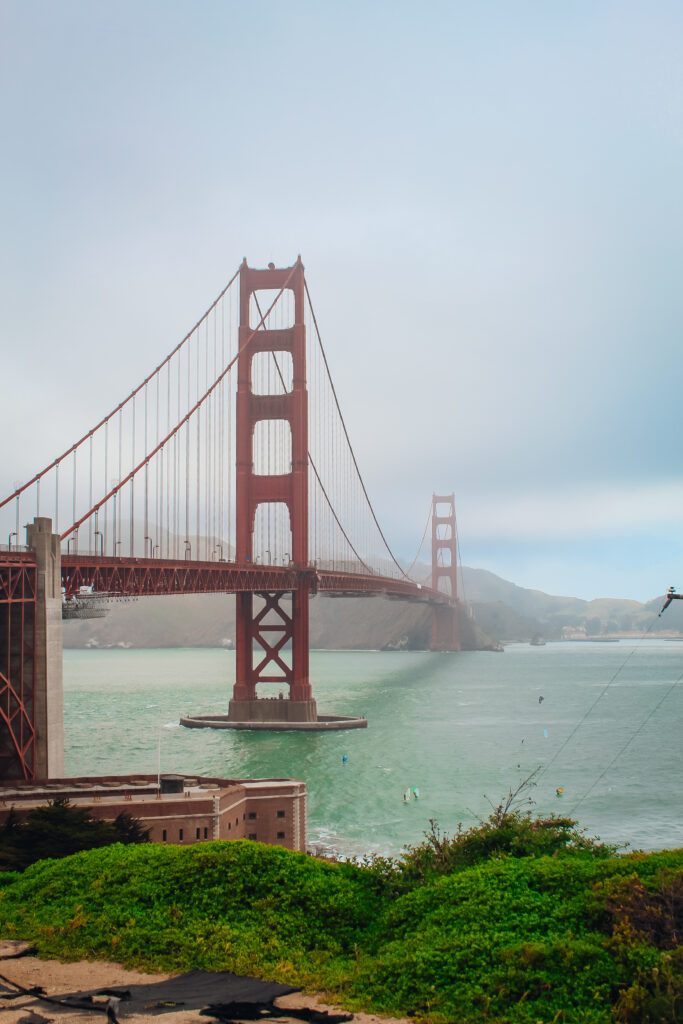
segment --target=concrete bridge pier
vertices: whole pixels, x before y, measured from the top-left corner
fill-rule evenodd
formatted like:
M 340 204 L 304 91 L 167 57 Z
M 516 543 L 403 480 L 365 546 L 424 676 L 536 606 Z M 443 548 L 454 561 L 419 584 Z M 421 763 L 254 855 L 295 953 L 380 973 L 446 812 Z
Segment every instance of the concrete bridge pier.
M 62 609 L 60 538 L 53 531 L 50 518 L 37 518 L 27 528 L 27 549 L 13 549 L 0 553 L 0 782 L 64 777 L 63 685 L 62 680 Z
M 61 568 L 60 536 L 52 532 L 52 521 L 48 518 L 36 518 L 27 527 L 27 545 L 36 554 L 37 574 L 35 628 L 35 773 L 36 778 L 64 778 L 63 666 Z

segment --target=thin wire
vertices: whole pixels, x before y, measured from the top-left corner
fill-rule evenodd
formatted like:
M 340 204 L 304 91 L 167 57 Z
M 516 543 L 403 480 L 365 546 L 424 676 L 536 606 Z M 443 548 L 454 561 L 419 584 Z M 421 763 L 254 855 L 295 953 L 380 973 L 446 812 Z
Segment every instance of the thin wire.
M 354 554 L 355 554 L 362 567 L 366 569 L 369 575 L 376 575 L 372 568 L 368 566 L 358 553 L 346 534 L 344 529 L 329 498 L 315 466 L 309 456 L 310 464 L 329 507 L 331 513 Z
M 589 716 L 600 701 L 609 688 L 625 668 L 627 664 L 638 648 L 638 643 L 646 638 L 656 623 L 657 619 L 656 615 L 647 630 L 638 640 L 634 645 L 624 661 L 617 669 L 591 705 L 549 761 L 542 769 L 539 776 L 539 780 L 554 763 Z
M 135 502 L 134 497 L 134 478 L 130 482 L 131 487 L 130 498 L 130 548 L 129 552 L 131 557 L 135 556 L 134 525 Z M 136 416 L 136 399 L 133 399 L 132 407 L 131 454 L 130 464 L 132 468 L 135 462 L 135 438 Z
M 621 748 L 589 788 L 578 801 L 574 804 L 569 813 L 573 815 L 574 812 L 589 795 L 642 730 L 683 678 L 683 672 L 677 679 L 673 682 L 659 701 L 641 723 L 636 730 Z

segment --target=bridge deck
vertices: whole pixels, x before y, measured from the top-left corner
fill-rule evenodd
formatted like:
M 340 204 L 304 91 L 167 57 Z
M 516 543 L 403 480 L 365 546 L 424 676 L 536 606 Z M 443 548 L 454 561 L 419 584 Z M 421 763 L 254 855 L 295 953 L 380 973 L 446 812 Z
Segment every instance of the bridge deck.
M 319 569 L 315 566 L 269 566 L 257 564 L 238 564 L 233 562 L 122 558 L 68 554 L 62 556 L 62 584 L 67 598 L 76 595 L 83 586 L 113 596 L 139 596 L 199 593 L 278 592 L 293 590 L 306 580 L 312 594 L 318 592 L 353 596 L 367 594 L 381 594 L 428 602 L 449 603 L 449 596 L 408 580 L 376 575 L 360 575 L 349 572 Z

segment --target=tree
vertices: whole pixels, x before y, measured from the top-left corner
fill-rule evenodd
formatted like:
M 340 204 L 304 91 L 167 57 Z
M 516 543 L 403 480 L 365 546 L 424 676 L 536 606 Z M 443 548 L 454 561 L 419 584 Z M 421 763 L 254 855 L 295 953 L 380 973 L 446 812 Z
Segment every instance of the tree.
M 109 845 L 118 842 L 127 843 L 149 841 L 149 831 L 143 830 L 139 822 L 125 812 L 121 812 L 114 823 L 93 819 L 88 808 L 72 806 L 67 798 L 59 798 L 45 805 L 32 809 L 28 814 L 25 821 L 20 822 L 13 807 L 0 833 L 0 870 L 22 870 L 38 860 L 49 858 L 57 859 L 81 851 Z
M 599 617 L 593 617 L 587 619 L 585 623 L 586 636 L 599 636 L 602 630 L 602 624 Z
M 139 820 L 134 818 L 126 811 L 121 811 L 113 823 L 114 829 L 116 833 L 116 841 L 124 844 L 145 843 L 150 841 L 150 829 L 143 829 Z

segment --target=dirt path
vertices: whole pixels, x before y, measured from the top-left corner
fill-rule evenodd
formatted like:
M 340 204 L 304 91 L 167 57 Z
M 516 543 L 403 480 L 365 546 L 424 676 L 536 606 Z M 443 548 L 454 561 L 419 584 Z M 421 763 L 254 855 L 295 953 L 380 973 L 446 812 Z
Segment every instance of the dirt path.
M 101 988 L 158 982 L 171 978 L 170 974 L 152 974 L 126 969 L 115 964 L 102 961 L 83 961 L 64 963 L 54 960 L 43 960 L 31 955 L 13 959 L 5 959 L 28 945 L 9 941 L 0 941 L 0 975 L 25 988 L 41 986 L 47 995 L 59 997 L 64 994 Z M 0 999 L 0 1024 L 17 1024 L 33 1012 L 58 1024 L 108 1024 L 104 1012 L 67 1009 L 47 1003 L 33 996 L 23 996 L 17 999 L 7 1000 Z M 118 1017 L 123 1024 L 150 1024 L 153 1020 L 161 1024 L 208 1024 L 210 1018 L 200 1016 L 200 1010 L 173 1011 L 157 1014 L 127 1014 L 123 1001 L 119 1006 Z M 278 1020 L 292 1024 L 302 1024 L 286 1015 L 287 1007 L 307 1007 L 331 1011 L 340 1009 L 324 1002 L 321 996 L 311 996 L 298 993 L 278 998 L 275 1005 L 283 1011 Z M 360 1013 L 354 1015 L 354 1024 L 413 1024 L 408 1021 Z

